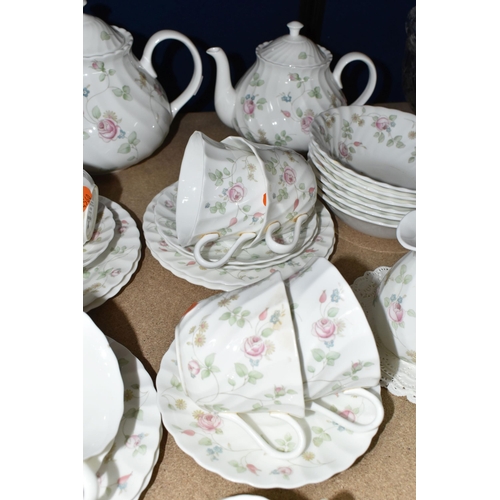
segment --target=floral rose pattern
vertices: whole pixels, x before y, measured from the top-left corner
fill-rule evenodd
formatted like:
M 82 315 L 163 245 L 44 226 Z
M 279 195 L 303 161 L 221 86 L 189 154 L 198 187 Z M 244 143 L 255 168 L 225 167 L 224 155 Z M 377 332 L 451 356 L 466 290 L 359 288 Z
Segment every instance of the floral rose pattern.
M 414 141 L 416 138 L 416 132 L 412 130 L 408 132 L 406 138 L 401 135 L 393 135 L 393 129 L 397 127 L 398 114 L 393 114 L 386 116 L 382 116 L 376 113 L 367 113 L 365 107 L 361 107 L 361 113 L 353 113 L 350 121 L 343 119 L 341 129 L 341 139 L 334 145 L 332 135 L 322 126 L 318 128 L 324 140 L 329 146 L 329 154 L 335 157 L 349 161 L 353 161 L 353 157 L 360 148 L 367 150 L 367 148 L 361 141 L 353 141 L 354 127 L 360 128 L 367 126 L 367 120 L 375 130 L 374 136 L 377 140 L 377 145 L 385 144 L 386 147 L 394 147 L 398 149 L 402 149 L 407 147 L 406 141 Z M 324 116 L 326 128 L 330 128 L 340 117 L 334 109 L 331 113 L 326 113 Z M 416 162 L 416 149 L 414 146 L 408 158 L 408 164 Z
M 249 186 L 253 183 L 258 184 L 260 178 L 259 166 L 255 164 L 254 156 L 248 153 L 244 154 L 238 152 L 231 158 L 228 151 L 227 165 L 208 172 L 208 177 L 214 184 L 215 188 L 221 187 L 218 201 L 207 202 L 204 207 L 210 214 L 225 215 L 226 224 L 217 230 L 222 237 L 239 230 L 237 225 L 250 219 L 250 226 L 259 226 L 263 224 L 265 215 L 265 206 L 259 205 L 258 209 L 254 208 L 256 200 L 248 196 Z M 251 186 L 251 193 L 255 193 L 255 186 Z M 265 191 L 263 190 L 261 199 L 265 199 Z
M 399 269 L 399 272 L 394 273 L 395 277 L 391 278 L 397 283 L 401 285 L 398 293 L 394 293 L 389 297 L 384 297 L 383 301 L 384 305 L 387 309 L 388 316 L 390 320 L 390 324 L 396 339 L 404 346 L 403 340 L 398 335 L 398 329 L 405 328 L 405 321 L 406 317 L 416 318 L 416 311 L 413 309 L 405 309 L 404 302 L 405 297 L 404 290 L 405 286 L 410 284 L 413 280 L 413 276 L 407 273 L 407 267 L 404 263 Z M 407 359 L 409 362 L 416 363 L 416 353 L 405 346 L 406 350 Z

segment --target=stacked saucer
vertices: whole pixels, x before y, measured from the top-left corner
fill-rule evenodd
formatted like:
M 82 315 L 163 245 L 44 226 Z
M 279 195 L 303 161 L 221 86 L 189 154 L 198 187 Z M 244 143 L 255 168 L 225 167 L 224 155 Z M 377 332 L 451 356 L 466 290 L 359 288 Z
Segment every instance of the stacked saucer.
M 152 380 L 142 364 L 124 346 L 104 335 L 87 314 L 83 312 L 83 444 L 84 466 L 84 500 L 103 499 L 137 500 L 149 483 L 153 468 L 158 459 L 162 433 L 161 416 L 156 403 L 156 391 Z
M 386 108 L 367 106 L 343 106 L 322 113 L 316 116 L 311 127 L 311 141 L 309 147 L 308 160 L 315 170 L 319 188 L 324 201 L 341 220 L 358 231 L 377 237 L 395 239 L 398 223 L 406 214 L 416 208 L 416 150 L 415 146 L 416 130 L 416 115 Z
M 318 199 L 314 216 L 310 218 L 301 230 L 299 243 L 300 247 L 297 251 L 285 256 L 270 251 L 263 243 L 248 250 L 243 250 L 233 256 L 227 264 L 217 269 L 208 269 L 197 263 L 190 247 L 182 247 L 178 244 L 175 217 L 178 183 L 176 182 L 156 195 L 148 206 L 143 219 L 143 230 L 147 246 L 157 261 L 175 275 L 194 284 L 203 286 L 209 289 L 229 291 L 247 285 L 265 278 L 277 270 L 286 278 L 306 266 L 313 257 L 328 257 L 332 254 L 335 240 L 334 224 L 329 212 Z M 217 243 L 205 249 L 207 256 L 220 255 L 225 251 L 224 243 Z M 292 238 L 292 231 L 281 233 L 282 241 L 287 242 Z
M 94 230 L 91 237 L 83 246 L 83 310 L 87 312 L 102 304 L 108 299 L 116 295 L 129 281 L 137 268 L 141 251 L 140 234 L 135 222 L 129 213 L 118 204 L 100 195 L 98 205 Z
M 318 258 L 286 281 L 276 273 L 264 280 L 238 290 L 209 297 L 190 308 L 176 328 L 176 338 L 164 356 L 157 377 L 158 402 L 164 425 L 179 447 L 201 466 L 231 481 L 261 488 L 295 488 L 322 481 L 350 467 L 368 448 L 382 421 L 384 413 L 380 397 L 380 361 L 373 335 L 360 305 L 349 286 L 335 267 L 324 258 Z M 287 369 L 279 368 L 284 361 Z

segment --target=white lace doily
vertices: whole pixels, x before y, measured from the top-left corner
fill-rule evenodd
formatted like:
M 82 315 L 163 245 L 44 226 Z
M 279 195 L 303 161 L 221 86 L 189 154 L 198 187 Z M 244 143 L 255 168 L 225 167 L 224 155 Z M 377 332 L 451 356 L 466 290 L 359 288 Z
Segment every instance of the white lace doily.
M 409 401 L 416 404 L 416 365 L 412 364 L 400 359 L 389 351 L 382 343 L 376 333 L 372 313 L 373 309 L 371 305 L 378 286 L 386 274 L 392 268 L 386 267 L 380 267 L 373 271 L 368 271 L 362 276 L 356 279 L 351 287 L 361 305 L 370 324 L 376 341 L 379 352 L 381 364 L 381 386 L 386 388 L 393 394 L 397 396 L 406 396 Z

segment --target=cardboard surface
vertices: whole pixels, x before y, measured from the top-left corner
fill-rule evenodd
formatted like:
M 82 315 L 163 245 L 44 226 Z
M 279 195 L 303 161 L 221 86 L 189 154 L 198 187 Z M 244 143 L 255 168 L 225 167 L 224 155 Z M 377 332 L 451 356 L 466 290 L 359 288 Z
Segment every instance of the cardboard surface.
M 88 313 L 102 331 L 129 349 L 144 365 L 154 381 L 164 354 L 174 339 L 174 329 L 183 314 L 192 303 L 220 292 L 192 284 L 175 276 L 159 264 L 147 248 L 142 233 L 142 218 L 148 204 L 158 192 L 177 181 L 186 143 L 193 132 L 198 129 L 211 138 L 219 141 L 235 132 L 222 124 L 214 112 L 178 115 L 174 121 L 164 145 L 151 157 L 139 164 L 121 172 L 94 177 L 101 194 L 122 205 L 135 219 L 140 229 L 143 246 L 141 260 L 135 275 L 119 294 Z M 243 484 L 233 483 L 201 467 L 189 456 L 180 450 L 165 430 L 160 448 L 160 456 L 148 487 L 139 500 L 215 500 L 242 493 L 259 494 L 269 499 L 346 500 L 396 500 L 416 498 L 416 406 L 404 398 L 396 397 L 382 388 L 385 419 L 366 454 L 358 458 L 350 468 L 326 481 L 291 490 L 278 489 L 260 490 Z M 359 233 L 334 217 L 336 229 L 336 246 L 330 260 L 350 284 L 358 277 L 381 266 L 391 266 L 407 252 L 396 240 L 384 240 Z

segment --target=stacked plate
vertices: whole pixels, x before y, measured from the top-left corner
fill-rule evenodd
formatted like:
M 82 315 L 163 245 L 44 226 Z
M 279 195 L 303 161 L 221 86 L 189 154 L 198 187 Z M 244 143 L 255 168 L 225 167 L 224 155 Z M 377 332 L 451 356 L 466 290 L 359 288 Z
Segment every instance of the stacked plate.
M 177 237 L 176 224 L 177 182 L 158 193 L 148 206 L 143 219 L 143 230 L 148 248 L 161 265 L 176 275 L 192 283 L 211 289 L 228 291 L 260 280 L 277 270 L 286 278 L 308 263 L 313 256 L 329 257 L 333 251 L 335 236 L 333 222 L 328 212 L 321 202 L 317 203 L 316 210 L 303 225 L 296 251 L 285 255 L 272 252 L 264 242 L 254 247 L 240 250 L 231 257 L 227 264 L 217 269 L 207 269 L 197 263 L 195 259 L 192 246 L 184 247 L 179 244 Z M 229 250 L 228 241 L 219 241 L 205 247 L 203 257 L 208 259 L 219 258 Z M 293 239 L 293 230 L 274 233 L 273 238 L 288 243 Z
M 108 299 L 116 295 L 129 281 L 137 268 L 141 251 L 140 235 L 136 223 L 127 211 L 118 204 L 99 194 L 98 211 L 94 231 L 91 238 L 83 246 L 83 310 L 87 312 L 103 303 Z
M 124 346 L 104 335 L 87 314 L 83 313 L 83 443 L 85 498 L 136 500 L 141 494 L 149 483 L 153 468 L 158 459 L 162 432 L 161 417 L 156 401 L 156 391 L 152 380 L 142 364 Z M 91 475 L 86 477 L 89 470 Z
M 416 149 L 414 144 L 416 136 L 416 116 L 411 114 L 379 107 L 363 106 L 345 106 L 324 112 L 316 116 L 312 124 L 308 158 L 316 173 L 319 190 L 323 199 L 339 219 L 360 232 L 382 238 L 396 239 L 396 229 L 402 217 L 416 208 L 415 168 L 416 162 Z

